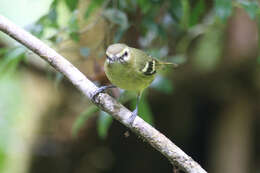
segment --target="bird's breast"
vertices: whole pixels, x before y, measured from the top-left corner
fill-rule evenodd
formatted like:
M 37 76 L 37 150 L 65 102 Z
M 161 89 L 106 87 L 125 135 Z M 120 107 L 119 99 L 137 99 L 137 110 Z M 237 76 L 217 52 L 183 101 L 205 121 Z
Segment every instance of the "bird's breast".
M 131 64 L 112 63 L 108 63 L 106 62 L 104 67 L 106 75 L 112 84 L 115 85 L 120 88 L 127 90 L 139 92 L 148 87 L 153 80 L 154 78 L 154 76 L 144 76 L 143 74 L 139 73 L 137 69 Z

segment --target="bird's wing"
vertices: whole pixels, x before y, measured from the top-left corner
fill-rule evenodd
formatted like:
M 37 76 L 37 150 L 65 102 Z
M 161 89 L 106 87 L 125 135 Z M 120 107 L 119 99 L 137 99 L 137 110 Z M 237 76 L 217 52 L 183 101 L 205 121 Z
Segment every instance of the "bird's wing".
M 158 62 L 158 61 L 150 56 L 144 52 L 136 49 L 135 66 L 137 67 L 138 71 L 139 72 L 147 76 L 152 75 L 154 75 L 156 73 L 156 69 Z
M 151 58 L 152 59 L 148 59 L 142 67 L 141 69 L 140 67 L 140 71 L 145 75 L 152 75 L 156 73 L 156 60 Z

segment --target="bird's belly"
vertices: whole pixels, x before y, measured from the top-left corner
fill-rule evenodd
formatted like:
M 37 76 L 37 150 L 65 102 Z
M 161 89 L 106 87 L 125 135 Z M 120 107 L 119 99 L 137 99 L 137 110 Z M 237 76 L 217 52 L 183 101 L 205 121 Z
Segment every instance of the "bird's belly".
M 154 75 L 149 76 L 145 76 L 142 74 L 138 72 L 134 71 L 134 69 L 128 68 L 122 65 L 123 64 L 118 65 L 114 64 L 108 64 L 110 65 L 105 65 L 105 71 L 108 78 L 113 85 L 115 85 L 120 88 L 127 90 L 133 91 L 140 92 L 149 86 L 150 84 L 154 79 Z

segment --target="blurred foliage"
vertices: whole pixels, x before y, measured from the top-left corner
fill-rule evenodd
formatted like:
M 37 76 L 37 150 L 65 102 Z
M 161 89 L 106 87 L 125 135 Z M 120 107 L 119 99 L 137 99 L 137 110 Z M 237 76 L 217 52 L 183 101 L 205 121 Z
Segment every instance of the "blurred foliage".
M 178 0 L 174 1 L 160 0 L 116 0 L 112 1 L 108 0 L 91 0 L 84 13 L 84 20 L 89 20 L 90 16 L 100 9 L 102 9 L 101 14 L 96 18 L 104 18 L 108 23 L 108 30 L 111 26 L 115 27 L 114 33 L 109 32 L 113 37 L 109 44 L 113 42 L 131 42 L 123 37 L 134 28 L 138 33 L 137 40 L 134 40 L 137 45 L 148 52 L 155 57 L 162 58 L 167 61 L 171 61 L 184 64 L 187 60 L 187 52 L 192 41 L 199 41 L 195 49 L 192 61 L 199 71 L 208 72 L 213 70 L 217 67 L 223 48 L 221 44 L 224 38 L 223 31 L 228 18 L 233 14 L 235 8 L 243 8 L 251 18 L 259 21 L 259 17 L 260 11 L 258 1 L 240 0 L 235 1 L 227 0 L 214 0 L 213 5 L 205 0 Z M 81 35 L 85 34 L 86 29 L 82 29 L 79 25 L 78 0 L 53 0 L 48 12 L 32 25 L 27 28 L 31 33 L 53 45 L 58 45 L 67 39 L 71 39 L 77 43 L 79 43 Z M 25 58 L 25 48 L 0 48 L 0 76 L 7 73 L 10 73 L 16 69 L 18 64 Z M 172 93 L 174 87 L 171 81 L 162 75 L 155 80 L 151 87 L 167 94 Z M 111 123 L 111 117 L 105 113 L 100 111 L 98 121 L 98 132 L 101 137 L 104 138 Z M 73 129 L 73 134 L 77 133 L 78 131 L 94 112 L 99 110 L 95 107 L 89 107 L 86 111 L 81 114 L 75 122 Z M 146 121 L 153 123 L 152 112 L 147 99 L 147 93 L 145 93 L 140 104 L 140 113 Z M 64 2 L 69 12 L 69 19 L 65 26 L 60 24 L 59 19 L 64 15 L 59 13 L 58 6 Z M 86 59 L 92 51 L 87 45 L 79 49 L 79 54 Z M 134 97 L 131 96 L 121 102 L 125 103 Z M 169 40 L 176 40 L 176 42 L 169 42 Z
M 97 107 L 94 105 L 92 105 L 92 106 L 87 109 L 87 110 L 80 114 L 74 123 L 72 128 L 72 132 L 73 136 L 76 136 L 81 128 L 82 126 L 83 128 L 83 126 L 89 118 L 89 117 L 93 115 L 93 113 L 94 113 L 98 111 L 98 107 Z
M 19 80 L 15 75 L 16 70 L 20 62 L 24 59 L 25 51 L 24 47 L 16 47 L 12 48 L 1 48 L 0 51 L 0 59 L 1 57 L 0 66 L 0 111 L 1 109 L 0 116 L 0 173 L 5 169 L 5 163 L 8 157 L 9 147 L 8 149 L 9 143 L 13 140 L 11 139 L 18 136 L 15 134 L 15 130 L 14 126 L 15 126 L 20 115 L 16 112 L 20 112 L 22 108 L 22 98 Z
M 232 11 L 232 1 L 228 0 L 215 0 L 215 7 L 216 15 L 220 18 L 224 20 L 228 18 L 231 15 Z
M 18 48 L 7 49 L 9 48 L 4 48 L 0 49 L 0 56 L 2 56 L 0 63 L 0 77 L 3 76 L 12 75 L 15 71 L 20 62 L 25 58 L 25 49 L 22 47 L 16 47 Z
M 195 47 L 194 61 L 194 65 L 196 66 L 198 70 L 203 71 L 210 71 L 215 69 L 219 63 L 220 62 L 220 58 L 223 48 L 221 43 L 223 42 L 223 33 L 224 28 L 222 25 L 218 26 L 217 25 L 213 25 L 206 29 L 207 30 L 199 41 L 196 48 Z M 208 40 L 212 40 L 209 43 Z
M 18 121 L 19 123 L 20 114 L 17 114 L 17 112 L 20 112 L 23 107 L 22 101 L 22 97 L 19 80 L 14 76 L 9 74 L 7 75 L 9 76 L 3 76 L 3 74 L 0 78 L 0 110 L 1 108 L 0 117 L 0 168 L 0 172 L 4 172 L 6 164 L 6 162 L 10 153 L 15 151 L 10 151 L 9 147 L 11 142 L 15 139 L 18 138 L 18 134 L 16 134 L 15 128 Z
M 111 116 L 107 113 L 103 111 L 100 111 L 98 122 L 98 127 L 97 125 L 98 131 L 98 133 L 101 138 L 105 138 L 107 135 L 109 126 L 111 125 L 112 121 L 112 116 Z
M 240 4 L 236 4 L 239 6 L 243 5 L 242 6 L 242 8 L 244 8 L 251 18 L 251 19 L 255 19 L 256 16 L 259 15 L 260 11 L 259 10 L 259 5 L 257 1 L 251 1 L 253 2 L 247 1 L 241 1 Z

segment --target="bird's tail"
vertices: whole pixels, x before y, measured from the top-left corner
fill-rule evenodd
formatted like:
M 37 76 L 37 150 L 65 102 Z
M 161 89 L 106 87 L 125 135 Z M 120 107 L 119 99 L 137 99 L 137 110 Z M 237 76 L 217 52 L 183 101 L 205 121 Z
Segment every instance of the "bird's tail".
M 165 69 L 170 68 L 176 68 L 180 65 L 174 63 L 168 62 L 161 62 L 160 60 L 159 64 L 159 68 L 162 69 L 164 69 L 167 68 Z

